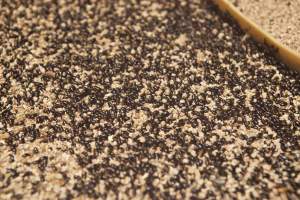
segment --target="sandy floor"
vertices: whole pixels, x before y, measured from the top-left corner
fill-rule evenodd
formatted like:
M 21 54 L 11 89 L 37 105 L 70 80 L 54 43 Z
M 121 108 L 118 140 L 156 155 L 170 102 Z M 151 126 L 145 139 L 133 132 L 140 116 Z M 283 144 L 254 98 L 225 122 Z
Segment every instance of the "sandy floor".
M 300 54 L 300 0 L 229 0 L 232 2 L 239 8 L 239 10 L 251 19 L 283 44 L 296 51 Z
M 0 199 L 223 199 L 298 199 L 300 194 L 300 75 L 293 72 L 274 58 L 272 54 L 244 34 L 231 19 L 219 13 L 211 1 L 202 0 L 178 1 L 98 1 L 1 1 L 0 12 L 0 187 Z

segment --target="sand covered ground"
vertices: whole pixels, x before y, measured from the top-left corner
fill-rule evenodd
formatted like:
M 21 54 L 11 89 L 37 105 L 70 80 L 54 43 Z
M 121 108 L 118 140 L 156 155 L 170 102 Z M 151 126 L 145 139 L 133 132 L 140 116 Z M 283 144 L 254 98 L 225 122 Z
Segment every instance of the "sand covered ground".
M 251 19 L 257 24 L 264 30 L 269 33 L 283 44 L 290 48 L 294 50 L 300 54 L 300 0 L 230 0 L 240 11 Z

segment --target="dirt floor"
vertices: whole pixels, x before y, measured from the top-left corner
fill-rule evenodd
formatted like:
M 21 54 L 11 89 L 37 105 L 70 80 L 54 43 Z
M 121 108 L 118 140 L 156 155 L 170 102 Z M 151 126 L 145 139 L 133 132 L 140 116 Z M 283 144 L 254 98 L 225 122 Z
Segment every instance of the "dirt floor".
M 1 0 L 0 5 L 0 181 L 0 199 L 221 199 L 300 199 L 300 75 L 290 70 L 272 56 L 272 52 L 261 46 L 248 37 L 229 17 L 224 15 L 208 0 L 153 1 L 145 0 L 117 1 L 95 0 L 11 1 Z

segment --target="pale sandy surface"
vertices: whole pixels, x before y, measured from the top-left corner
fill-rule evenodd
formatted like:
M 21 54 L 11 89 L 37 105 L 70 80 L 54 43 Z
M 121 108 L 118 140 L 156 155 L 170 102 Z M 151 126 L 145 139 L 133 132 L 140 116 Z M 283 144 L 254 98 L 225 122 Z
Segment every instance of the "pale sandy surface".
M 247 16 L 255 22 L 260 26 L 266 31 L 285 45 L 296 51 L 300 54 L 300 0 L 229 0 L 232 2 Z

